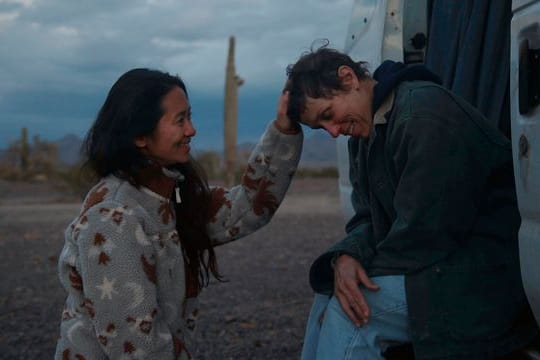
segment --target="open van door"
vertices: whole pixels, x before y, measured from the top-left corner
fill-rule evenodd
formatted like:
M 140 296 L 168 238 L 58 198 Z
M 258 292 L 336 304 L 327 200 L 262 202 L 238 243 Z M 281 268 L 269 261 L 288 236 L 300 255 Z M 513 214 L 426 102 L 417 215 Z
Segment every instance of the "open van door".
M 514 0 L 512 9 L 513 15 L 511 26 L 511 60 L 510 83 L 512 129 L 512 140 L 514 169 L 519 208 L 522 219 L 519 235 L 521 268 L 524 288 L 537 322 L 540 323 L 540 105 L 540 1 L 536 0 Z

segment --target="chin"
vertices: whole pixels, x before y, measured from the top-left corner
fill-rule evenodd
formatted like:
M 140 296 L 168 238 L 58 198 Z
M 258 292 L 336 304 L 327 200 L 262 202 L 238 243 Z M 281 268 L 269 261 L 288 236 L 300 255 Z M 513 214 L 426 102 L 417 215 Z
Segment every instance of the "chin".
M 175 162 L 179 164 L 185 164 L 187 163 L 192 159 L 188 158 L 181 158 L 183 159 L 179 159 Z
M 367 140 L 369 137 L 369 133 L 360 133 L 352 136 L 356 138 L 362 138 L 360 139 Z

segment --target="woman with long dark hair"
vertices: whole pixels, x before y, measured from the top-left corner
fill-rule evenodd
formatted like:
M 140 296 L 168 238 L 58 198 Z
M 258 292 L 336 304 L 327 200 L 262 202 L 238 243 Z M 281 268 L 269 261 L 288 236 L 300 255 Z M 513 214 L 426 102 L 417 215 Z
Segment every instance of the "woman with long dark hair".
M 277 209 L 287 189 L 300 157 L 303 132 L 286 117 L 288 94 L 284 93 L 279 100 L 277 118 L 269 125 L 250 158 L 241 184 L 230 189 L 208 186 L 202 171 L 190 156 L 190 142 L 195 134 L 186 86 L 180 78 L 156 70 L 134 69 L 121 76 L 112 87 L 84 142 L 86 165 L 101 179 L 86 196 L 80 213 L 66 230 L 64 247 L 59 260 L 59 276 L 68 295 L 62 315 L 61 335 L 57 345 L 56 359 L 91 359 L 124 358 L 151 359 L 190 358 L 188 349 L 197 313 L 197 295 L 211 276 L 221 280 L 213 247 L 242 237 L 265 225 Z

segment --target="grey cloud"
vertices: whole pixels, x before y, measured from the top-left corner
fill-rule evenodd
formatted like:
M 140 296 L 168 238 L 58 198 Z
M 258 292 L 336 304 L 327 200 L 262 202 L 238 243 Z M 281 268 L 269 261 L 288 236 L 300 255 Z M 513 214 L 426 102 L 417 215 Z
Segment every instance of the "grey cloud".
M 285 67 L 292 62 L 318 38 L 329 38 L 332 46 L 339 48 L 343 46 L 353 0 L 182 0 L 137 0 L 131 1 L 107 0 L 35 0 L 13 1 L 0 0 L 0 99 L 0 117 L 16 116 L 16 109 L 3 106 L 6 100 L 30 90 L 46 98 L 49 94 L 63 92 L 82 95 L 98 93 L 109 87 L 123 72 L 134 67 L 150 67 L 180 74 L 186 81 L 190 89 L 216 97 L 222 95 L 228 36 L 236 35 L 236 64 L 238 73 L 245 79 L 244 92 L 263 91 L 280 88 L 285 76 Z
M 14 79 L 9 77 L 17 73 L 15 68 L 24 64 L 26 72 L 30 78 L 49 78 L 52 87 L 57 81 L 61 87 L 65 82 L 59 79 L 65 77 L 74 80 L 80 77 L 94 85 L 90 78 L 102 79 L 109 74 L 106 69 L 142 65 L 160 67 L 171 64 L 183 65 L 190 72 L 189 62 L 194 61 L 191 66 L 202 71 L 193 76 L 202 80 L 202 87 L 212 87 L 210 80 L 222 73 L 226 54 L 227 37 L 232 34 L 236 35 L 239 55 L 238 61 L 242 64 L 241 53 L 254 58 L 254 62 L 245 66 L 248 76 L 254 71 L 256 81 L 263 81 L 263 86 L 272 82 L 273 75 L 268 72 L 268 63 L 274 63 L 273 57 L 293 59 L 317 37 L 329 37 L 339 48 L 345 35 L 347 10 L 350 6 L 349 1 L 218 1 L 200 0 L 196 5 L 191 1 L 133 1 L 128 8 L 125 1 L 84 1 L 80 2 L 44 0 L 27 9 L 19 6 L 20 15 L 15 24 L 6 31 L 0 33 L 0 50 L 9 56 L 0 60 L 2 67 L 10 70 L 4 83 L 17 83 L 21 85 L 30 80 L 24 76 Z M 62 70 L 78 70 L 92 68 L 92 72 L 70 72 Z M 196 66 L 201 62 L 207 62 L 207 66 Z M 268 75 L 264 77 L 258 66 Z M 83 66 L 88 63 L 100 65 Z

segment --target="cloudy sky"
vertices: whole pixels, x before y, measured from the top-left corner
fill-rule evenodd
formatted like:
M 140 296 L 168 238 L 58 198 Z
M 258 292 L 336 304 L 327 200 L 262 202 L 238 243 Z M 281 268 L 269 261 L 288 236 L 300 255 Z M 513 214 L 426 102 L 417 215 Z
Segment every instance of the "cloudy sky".
M 123 72 L 135 67 L 151 67 L 179 74 L 186 81 L 198 131 L 195 143 L 200 148 L 221 148 L 224 76 L 229 35 L 236 36 L 236 71 L 245 81 L 239 92 L 239 141 L 253 141 L 262 131 L 266 122 L 273 117 L 278 94 L 285 79 L 285 67 L 309 48 L 314 40 L 327 38 L 333 48 L 343 48 L 353 0 L 79 0 L 0 0 L 0 148 L 4 148 L 20 134 L 21 127 L 27 127 L 31 136 L 38 135 L 52 141 L 70 133 L 83 137 L 111 85 Z

